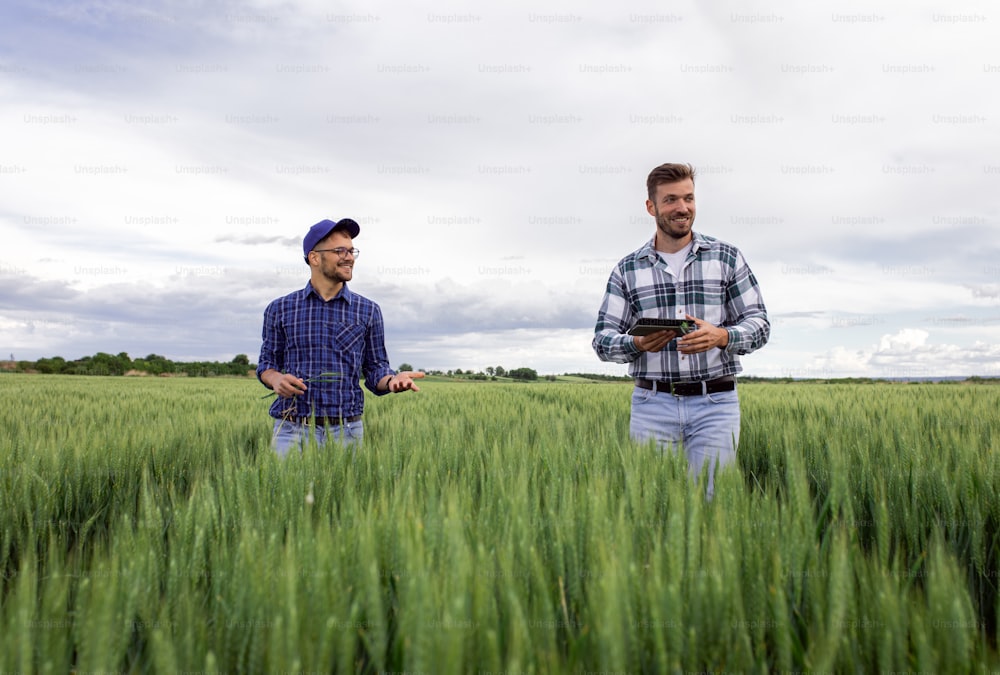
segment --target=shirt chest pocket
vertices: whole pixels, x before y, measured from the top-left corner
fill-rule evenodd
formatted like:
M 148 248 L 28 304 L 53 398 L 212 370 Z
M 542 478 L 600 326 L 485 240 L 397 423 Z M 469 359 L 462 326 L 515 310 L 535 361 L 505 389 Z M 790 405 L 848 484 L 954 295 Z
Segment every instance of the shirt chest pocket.
M 287 341 L 287 349 L 293 354 L 335 354 L 359 350 L 365 334 L 365 327 L 359 324 L 331 323 L 318 330 L 307 331 L 301 330 L 288 332 Z
M 350 324 L 336 323 L 330 325 L 330 346 L 336 351 L 341 352 L 359 350 L 365 334 L 365 329 L 363 325 L 357 324 Z

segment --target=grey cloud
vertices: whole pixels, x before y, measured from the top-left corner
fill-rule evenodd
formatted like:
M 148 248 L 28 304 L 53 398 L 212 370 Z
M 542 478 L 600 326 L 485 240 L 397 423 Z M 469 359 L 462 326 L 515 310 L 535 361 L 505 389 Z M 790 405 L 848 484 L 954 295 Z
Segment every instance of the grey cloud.
M 63 282 L 40 281 L 25 275 L 18 279 L 0 278 L 0 297 L 5 299 L 1 310 L 8 317 L 26 322 L 38 321 L 41 328 L 53 329 L 53 340 L 63 339 L 58 354 L 71 358 L 86 354 L 87 335 L 93 336 L 89 343 L 98 351 L 154 352 L 181 358 L 197 355 L 246 352 L 259 346 L 261 319 L 266 297 L 276 292 L 273 288 L 260 294 L 253 291 L 248 278 L 238 274 L 224 274 L 217 277 L 182 276 L 162 287 L 136 283 L 116 283 L 84 291 L 75 289 Z M 260 286 L 268 284 L 267 278 L 257 278 Z M 67 336 L 70 325 L 78 335 Z
M 890 270 L 901 265 L 919 265 L 928 270 L 944 274 L 954 271 L 967 276 L 971 274 L 978 276 L 992 267 L 996 269 L 996 260 L 1000 259 L 1000 246 L 996 242 L 996 226 L 971 221 L 971 216 L 967 219 L 969 223 L 963 225 L 963 217 L 953 216 L 954 220 L 943 222 L 933 231 L 916 231 L 892 235 L 885 233 L 859 231 L 855 234 L 822 243 L 824 254 L 848 261 L 873 263 L 880 266 L 889 266 Z
M 258 349 L 263 310 L 268 302 L 305 284 L 306 274 L 296 277 L 255 270 L 224 269 L 217 273 L 174 276 L 167 284 L 116 283 L 81 291 L 64 282 L 46 282 L 23 274 L 16 277 L 0 276 L 0 295 L 5 301 L 0 307 L 4 314 L 27 322 L 36 317 L 46 326 L 76 324 L 82 332 L 96 336 L 115 336 L 111 341 L 127 352 L 153 352 L 171 355 L 244 353 Z M 585 297 L 535 284 L 511 284 L 505 294 L 444 280 L 428 288 L 377 283 L 373 285 L 352 284 L 352 288 L 380 304 L 385 314 L 387 335 L 394 341 L 424 340 L 483 332 L 501 333 L 523 329 L 552 330 L 592 328 L 596 310 Z M 67 356 L 79 356 L 80 340 L 66 341 L 64 351 Z M 101 352 L 112 348 L 107 344 L 96 347 Z
M 597 306 L 591 306 L 586 297 L 561 289 L 555 289 L 539 283 L 509 283 L 503 291 L 492 284 L 459 284 L 447 278 L 429 287 L 411 287 L 375 284 L 371 296 L 383 309 L 387 325 L 413 334 L 454 335 L 476 332 L 514 330 L 524 328 L 543 329 L 592 328 L 596 319 Z
M 283 246 L 301 246 L 302 242 L 302 237 L 288 237 L 277 235 L 245 235 L 227 234 L 218 236 L 213 240 L 218 243 L 234 243 L 244 245 L 252 246 L 272 244 L 279 244 Z

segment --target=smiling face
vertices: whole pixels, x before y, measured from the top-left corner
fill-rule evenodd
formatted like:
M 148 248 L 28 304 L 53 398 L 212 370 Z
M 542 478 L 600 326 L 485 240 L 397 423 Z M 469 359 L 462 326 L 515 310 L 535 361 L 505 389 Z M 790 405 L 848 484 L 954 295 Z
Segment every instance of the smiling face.
M 319 275 L 333 285 L 337 285 L 351 280 L 355 261 L 354 255 L 345 253 L 344 257 L 328 249 L 343 248 L 349 250 L 353 248 L 353 240 L 345 231 L 334 231 L 318 243 L 314 249 L 309 254 L 309 260 L 314 278 Z
M 658 184 L 652 199 L 646 201 L 647 211 L 656 219 L 657 229 L 656 239 L 658 249 L 662 247 L 666 250 L 677 250 L 685 245 L 692 238 L 692 228 L 696 212 L 693 180 L 689 178 L 680 181 Z

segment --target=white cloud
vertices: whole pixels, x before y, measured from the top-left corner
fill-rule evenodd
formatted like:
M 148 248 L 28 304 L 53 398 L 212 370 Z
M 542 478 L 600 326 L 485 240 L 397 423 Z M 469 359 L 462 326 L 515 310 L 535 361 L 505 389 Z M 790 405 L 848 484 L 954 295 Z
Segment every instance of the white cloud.
M 928 350 L 927 339 L 929 335 L 927 331 L 919 329 L 906 328 L 893 335 L 883 335 L 879 343 L 878 353 L 890 356 L 897 354 L 904 354 Z
M 866 377 L 888 377 L 905 378 L 943 376 L 1000 375 L 1000 344 L 976 341 L 967 346 L 930 342 L 928 331 L 915 328 L 906 328 L 895 333 L 882 335 L 877 344 L 861 349 L 851 350 L 841 347 L 835 347 L 813 361 L 808 371 L 813 376 L 823 372 L 827 377 L 838 375 Z

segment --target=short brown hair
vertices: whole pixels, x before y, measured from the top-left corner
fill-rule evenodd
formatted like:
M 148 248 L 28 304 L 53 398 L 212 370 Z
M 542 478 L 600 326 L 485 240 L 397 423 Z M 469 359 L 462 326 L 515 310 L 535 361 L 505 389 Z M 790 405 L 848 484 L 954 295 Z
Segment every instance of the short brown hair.
M 647 179 L 647 190 L 649 199 L 653 200 L 656 192 L 657 186 L 661 184 L 678 182 L 687 179 L 695 180 L 695 170 L 691 164 L 665 163 L 653 169 L 650 173 Z

